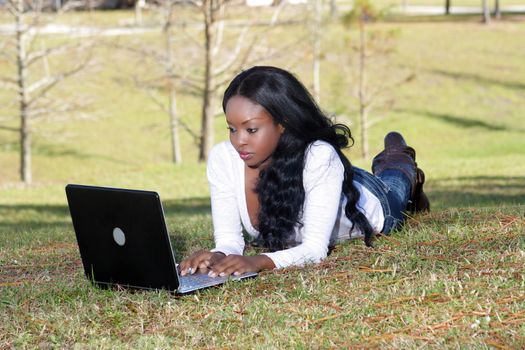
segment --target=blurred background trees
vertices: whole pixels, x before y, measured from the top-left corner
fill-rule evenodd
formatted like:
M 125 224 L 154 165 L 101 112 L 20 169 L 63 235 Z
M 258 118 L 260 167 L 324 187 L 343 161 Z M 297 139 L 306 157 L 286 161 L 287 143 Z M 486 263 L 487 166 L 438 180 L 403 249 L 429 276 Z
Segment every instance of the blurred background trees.
M 87 41 L 78 42 L 73 40 L 53 42 L 46 41 L 39 37 L 39 29 L 43 24 L 53 20 L 48 16 L 42 16 L 42 2 L 27 2 L 23 0 L 7 0 L 6 7 L 14 26 L 13 35 L 4 42 L 2 53 L 3 58 L 14 68 L 11 75 L 0 76 L 0 85 L 14 95 L 12 100 L 17 106 L 15 115 L 3 117 L 0 121 L 8 123 L 13 119 L 18 119 L 19 127 L 0 125 L 1 129 L 15 132 L 19 134 L 20 153 L 20 179 L 27 184 L 32 183 L 32 156 L 33 136 L 42 122 L 63 122 L 73 113 L 79 112 L 82 108 L 84 101 L 74 98 L 74 94 L 66 96 L 51 96 L 51 92 L 59 86 L 63 81 L 76 75 L 90 65 L 91 61 L 89 50 L 91 43 Z
M 233 76 L 243 69 L 258 64 L 277 64 L 296 72 L 311 90 L 313 95 L 329 113 L 336 111 L 335 117 L 346 116 L 344 122 L 355 123 L 359 130 L 359 149 L 362 157 L 369 157 L 368 131 L 392 109 L 395 102 L 391 92 L 416 77 L 410 70 L 392 66 L 391 57 L 395 54 L 399 33 L 394 22 L 386 29 L 377 30 L 376 22 L 384 18 L 387 12 L 378 10 L 377 1 L 356 0 L 349 2 L 340 2 L 317 0 L 292 1 L 240 0 L 157 0 L 145 1 L 89 0 L 75 1 L 44 0 L 38 1 L 4 0 L 2 23 L 6 29 L 0 37 L 0 77 L 1 99 L 9 101 L 0 106 L 0 133 L 19 134 L 20 164 L 20 178 L 27 183 L 32 181 L 31 150 L 34 132 L 44 132 L 40 125 L 45 121 L 62 121 L 80 114 L 89 100 L 77 96 L 83 81 L 78 77 L 72 85 L 63 82 L 84 72 L 86 67 L 94 65 L 91 57 L 97 57 L 98 66 L 103 70 L 111 67 L 114 80 L 130 78 L 127 84 L 144 92 L 149 99 L 145 103 L 161 111 L 165 119 L 157 125 L 170 134 L 169 150 L 171 162 L 178 164 L 190 158 L 188 148 L 193 160 L 205 161 L 221 123 L 214 123 L 222 113 L 220 103 L 222 91 Z M 73 19 L 88 10 L 130 8 L 126 11 L 114 11 L 116 19 L 109 25 L 96 21 L 110 12 L 99 12 L 93 15 L 94 23 L 77 25 Z M 390 10 L 409 9 L 410 0 L 390 1 L 381 1 Z M 453 14 L 456 1 L 444 1 L 437 8 Z M 102 47 L 120 51 L 122 57 L 107 59 Z M 479 1 L 476 6 L 484 8 L 484 18 L 490 20 L 489 1 Z M 339 75 L 328 83 L 327 74 L 335 69 Z M 494 1 L 494 15 L 502 13 L 498 1 Z M 338 28 L 342 22 L 347 27 L 346 33 Z M 334 81 L 341 82 L 342 86 L 330 86 Z M 110 34 L 111 30 L 118 30 L 120 34 Z M 94 46 L 97 54 L 91 53 Z M 63 89 L 70 89 L 65 95 Z

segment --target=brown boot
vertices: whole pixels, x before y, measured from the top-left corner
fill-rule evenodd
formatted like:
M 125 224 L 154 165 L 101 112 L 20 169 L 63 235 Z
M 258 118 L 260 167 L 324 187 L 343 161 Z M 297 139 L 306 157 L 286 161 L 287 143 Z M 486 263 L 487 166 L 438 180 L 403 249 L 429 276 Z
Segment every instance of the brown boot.
M 374 175 L 378 175 L 388 169 L 396 169 L 401 171 L 410 179 L 412 189 L 410 198 L 407 206 L 407 210 L 413 213 L 415 212 L 430 211 L 430 204 L 428 198 L 423 191 L 423 185 L 425 181 L 425 175 L 421 169 L 417 168 L 416 158 L 416 154 L 415 150 L 407 145 L 402 135 L 396 132 L 391 132 L 385 136 L 384 144 L 386 148 L 376 156 L 372 163 L 372 171 Z

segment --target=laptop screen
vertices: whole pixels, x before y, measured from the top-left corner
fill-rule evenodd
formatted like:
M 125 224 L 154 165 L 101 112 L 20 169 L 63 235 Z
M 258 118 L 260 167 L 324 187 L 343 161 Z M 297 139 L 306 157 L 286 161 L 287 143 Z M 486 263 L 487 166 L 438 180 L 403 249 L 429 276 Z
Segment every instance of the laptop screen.
M 69 207 L 86 276 L 99 286 L 112 285 L 116 284 L 133 287 L 143 288 L 176 290 L 179 284 L 169 236 L 167 231 L 159 195 L 155 192 L 76 185 L 67 185 L 66 190 Z

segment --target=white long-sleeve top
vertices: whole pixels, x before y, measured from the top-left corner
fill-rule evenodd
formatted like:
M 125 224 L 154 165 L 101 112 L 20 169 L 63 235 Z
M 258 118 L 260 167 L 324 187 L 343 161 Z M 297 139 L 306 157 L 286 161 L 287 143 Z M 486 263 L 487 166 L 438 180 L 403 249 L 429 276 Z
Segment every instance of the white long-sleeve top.
M 352 223 L 346 216 L 344 210 L 347 201 L 342 191 L 342 184 L 344 177 L 344 168 L 334 148 L 324 141 L 316 141 L 309 146 L 306 153 L 303 181 L 305 196 L 301 221 L 303 225 L 294 230 L 296 245 L 288 249 L 264 254 L 271 258 L 277 268 L 318 262 L 327 256 L 329 245 L 339 241 L 364 236 L 356 227 L 351 231 Z M 256 238 L 260 233 L 252 226 L 247 209 L 245 189 L 245 164 L 228 140 L 213 147 L 208 160 L 207 173 L 210 189 L 215 246 L 212 251 L 219 251 L 227 255 L 234 254 L 242 255 L 244 250 L 243 227 L 250 236 Z M 380 202 L 371 192 L 359 183 L 353 182 L 361 194 L 357 209 L 364 213 L 372 227 L 377 233 L 383 229 L 384 215 Z

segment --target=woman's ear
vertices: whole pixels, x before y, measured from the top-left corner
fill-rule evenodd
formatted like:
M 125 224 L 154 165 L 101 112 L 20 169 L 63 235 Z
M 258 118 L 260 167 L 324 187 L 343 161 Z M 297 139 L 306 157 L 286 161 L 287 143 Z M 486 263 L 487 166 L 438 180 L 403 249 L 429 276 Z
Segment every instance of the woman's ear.
M 281 124 L 278 124 L 279 131 L 281 134 L 285 131 L 285 127 Z

